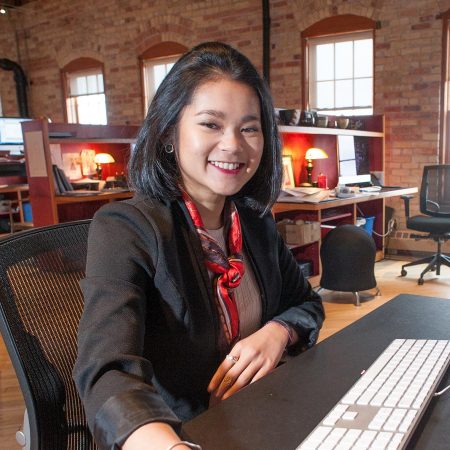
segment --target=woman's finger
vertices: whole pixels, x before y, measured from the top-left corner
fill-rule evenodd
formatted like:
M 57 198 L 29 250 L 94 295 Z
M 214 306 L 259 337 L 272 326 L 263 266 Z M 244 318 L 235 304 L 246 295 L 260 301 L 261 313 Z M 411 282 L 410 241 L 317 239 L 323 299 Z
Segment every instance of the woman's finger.
M 210 393 L 218 388 L 223 381 L 223 380 L 226 375 L 230 370 L 239 360 L 239 356 L 234 353 L 229 353 L 225 358 L 216 371 L 211 380 L 209 384 L 207 389 Z

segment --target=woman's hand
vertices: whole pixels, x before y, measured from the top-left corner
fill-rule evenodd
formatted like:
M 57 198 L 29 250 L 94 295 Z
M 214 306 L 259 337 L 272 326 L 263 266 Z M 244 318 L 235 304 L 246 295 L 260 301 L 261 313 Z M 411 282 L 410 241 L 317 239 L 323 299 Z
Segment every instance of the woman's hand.
M 235 344 L 227 358 L 221 363 L 214 375 L 208 387 L 208 392 L 211 392 L 210 403 L 211 406 L 228 397 L 242 388 L 264 376 L 277 366 L 289 340 L 289 333 L 287 329 L 277 322 L 270 322 L 248 337 L 243 339 Z

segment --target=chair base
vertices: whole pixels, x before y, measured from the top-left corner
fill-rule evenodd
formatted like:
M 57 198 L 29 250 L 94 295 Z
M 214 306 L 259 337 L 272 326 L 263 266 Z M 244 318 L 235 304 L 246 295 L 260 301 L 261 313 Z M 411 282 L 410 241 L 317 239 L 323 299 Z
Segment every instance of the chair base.
M 439 252 L 432 256 L 423 258 L 406 264 L 402 266 L 401 275 L 402 277 L 407 275 L 407 270 L 406 272 L 405 267 L 409 267 L 422 264 L 427 264 L 426 268 L 422 272 L 418 280 L 418 285 L 423 285 L 424 283 L 423 276 L 428 272 L 436 271 L 436 275 L 440 275 L 440 271 L 441 265 L 444 265 L 450 267 L 450 258 L 443 254 Z
M 354 305 L 355 303 L 355 306 L 359 307 L 361 306 L 360 297 L 359 291 L 353 291 L 352 293 L 354 296 L 355 300 Z M 380 290 L 377 285 L 375 288 L 376 290 L 375 294 L 372 296 L 381 296 L 381 290 Z M 320 291 L 321 290 L 326 288 L 320 287 L 318 288 L 316 292 L 319 293 Z

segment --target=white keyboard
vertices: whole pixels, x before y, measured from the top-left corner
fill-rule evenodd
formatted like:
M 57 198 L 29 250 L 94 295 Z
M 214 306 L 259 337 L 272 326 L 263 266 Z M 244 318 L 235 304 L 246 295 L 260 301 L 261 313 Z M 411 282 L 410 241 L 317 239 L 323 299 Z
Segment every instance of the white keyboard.
M 384 449 L 395 450 L 404 448 L 450 363 L 450 340 L 431 340 L 395 339 L 378 358 L 296 450 L 315 450 Z

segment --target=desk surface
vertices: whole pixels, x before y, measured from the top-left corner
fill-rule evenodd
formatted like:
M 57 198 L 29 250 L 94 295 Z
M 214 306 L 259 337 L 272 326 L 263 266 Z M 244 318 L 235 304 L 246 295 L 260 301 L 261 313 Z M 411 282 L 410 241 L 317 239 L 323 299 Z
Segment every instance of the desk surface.
M 275 214 L 280 211 L 295 210 L 310 210 L 315 211 L 353 204 L 393 197 L 398 196 L 413 194 L 418 192 L 417 187 L 412 187 L 410 188 L 384 188 L 377 193 L 364 193 L 364 195 L 360 195 L 348 198 L 338 198 L 317 203 L 297 202 L 290 198 L 286 198 L 275 203 L 272 209 Z
M 184 425 L 183 429 L 188 438 L 201 444 L 204 450 L 294 450 L 358 379 L 362 370 L 367 368 L 394 338 L 415 338 L 450 339 L 450 300 L 404 294 L 399 296 L 317 345 L 312 349 L 290 360 L 262 379 Z M 448 450 L 450 438 L 448 431 L 448 422 L 450 415 L 450 397 L 446 395 L 432 400 L 408 447 L 422 450 Z M 440 386 L 448 385 L 450 376 L 448 372 Z
M 88 194 L 80 195 L 65 196 L 61 195 L 55 196 L 55 200 L 56 204 L 81 203 L 85 202 L 100 201 L 110 201 L 120 199 L 125 199 L 133 197 L 134 192 L 130 191 L 113 191 L 111 192 L 93 193 L 92 195 Z

